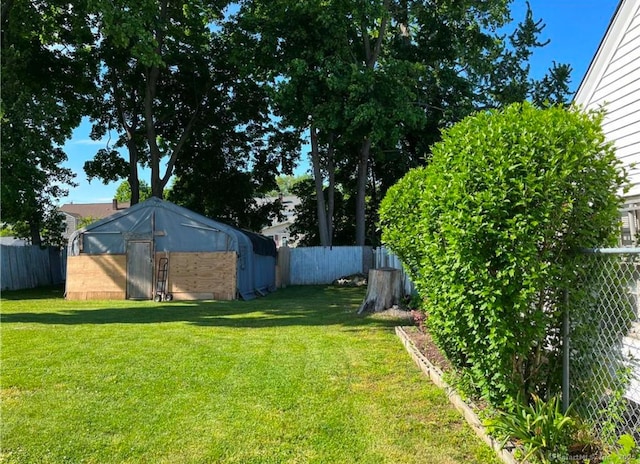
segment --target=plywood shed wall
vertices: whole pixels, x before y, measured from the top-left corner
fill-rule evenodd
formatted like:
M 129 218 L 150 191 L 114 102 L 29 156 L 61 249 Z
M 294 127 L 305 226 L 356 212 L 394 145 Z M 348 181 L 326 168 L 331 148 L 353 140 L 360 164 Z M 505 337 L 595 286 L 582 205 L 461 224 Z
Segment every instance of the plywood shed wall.
M 169 257 L 167 292 L 172 294 L 175 300 L 211 299 L 222 300 L 234 300 L 236 295 L 236 271 L 237 261 L 235 252 L 189 253 L 183 252 L 179 253 L 156 253 L 156 261 L 155 277 L 160 257 Z M 68 258 L 68 273 L 67 300 L 126 299 L 126 255 L 81 255 Z M 153 282 L 155 290 L 157 282 Z
M 169 253 L 169 267 L 167 287 L 175 300 L 213 299 L 218 300 L 234 300 L 236 295 L 236 254 L 232 252 L 216 252 L 212 253 Z M 160 259 L 156 259 L 157 264 Z
M 233 300 L 236 295 L 236 254 L 232 252 L 208 253 L 158 253 L 156 257 L 156 273 L 160 257 L 169 257 L 169 270 L 166 291 L 172 294 L 175 300 Z M 126 255 L 81 255 L 69 257 L 67 272 L 68 277 L 67 300 L 122 300 L 126 299 Z M 153 282 L 155 290 L 157 282 Z
M 126 299 L 126 255 L 113 255 L 90 255 L 68 256 L 67 261 L 67 275 L 66 298 L 70 300 L 115 299 Z

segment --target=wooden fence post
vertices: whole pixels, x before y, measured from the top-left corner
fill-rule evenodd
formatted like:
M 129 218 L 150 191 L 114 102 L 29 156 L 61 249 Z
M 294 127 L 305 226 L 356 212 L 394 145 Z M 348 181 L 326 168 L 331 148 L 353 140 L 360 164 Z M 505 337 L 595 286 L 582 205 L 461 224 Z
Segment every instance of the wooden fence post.
M 276 286 L 279 288 L 285 288 L 289 285 L 290 281 L 290 247 L 284 246 L 278 249 L 276 281 Z

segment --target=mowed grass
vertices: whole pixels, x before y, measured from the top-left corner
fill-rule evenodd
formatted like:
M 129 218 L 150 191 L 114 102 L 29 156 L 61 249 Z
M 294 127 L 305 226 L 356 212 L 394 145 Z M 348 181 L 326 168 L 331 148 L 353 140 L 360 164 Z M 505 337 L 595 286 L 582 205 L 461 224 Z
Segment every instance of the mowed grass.
M 431 384 L 414 365 L 392 330 L 397 321 L 354 314 L 365 293 L 360 289 L 324 287 L 292 287 L 250 302 L 180 302 L 162 303 L 126 301 L 66 302 L 58 289 L 3 293 L 1 305 L 2 409 L 1 463 L 475 463 L 498 462 L 449 404 L 443 392 Z

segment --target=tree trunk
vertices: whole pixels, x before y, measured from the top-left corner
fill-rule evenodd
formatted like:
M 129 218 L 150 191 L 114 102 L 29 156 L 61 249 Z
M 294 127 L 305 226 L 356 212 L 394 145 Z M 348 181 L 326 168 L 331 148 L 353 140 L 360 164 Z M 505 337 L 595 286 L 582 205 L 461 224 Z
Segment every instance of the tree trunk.
M 135 134 L 138 129 L 139 119 L 137 114 L 133 115 L 130 122 L 127 119 L 127 112 L 125 111 L 120 88 L 120 83 L 117 78 L 117 73 L 112 74 L 112 85 L 116 108 L 120 122 L 125 131 L 127 140 L 126 143 L 129 154 L 129 167 L 128 180 L 131 194 L 130 203 L 130 207 L 139 203 L 140 195 L 138 171 L 138 146 L 136 145 Z
M 130 187 L 131 194 L 130 205 L 131 206 L 139 203 L 140 197 L 140 184 L 138 174 L 138 153 L 134 138 L 128 138 L 127 143 L 129 154 L 129 171 L 128 180 Z
M 31 244 L 35 246 L 42 246 L 42 241 L 40 231 L 40 219 L 35 214 L 29 222 L 30 236 L 31 240 Z
M 329 137 L 329 144 L 327 152 L 326 168 L 328 175 L 328 180 L 329 184 L 327 190 L 327 226 L 329 246 L 332 246 L 334 227 L 333 220 L 334 222 L 335 196 L 335 175 L 334 152 L 334 133 L 332 132 Z
M 369 269 L 367 293 L 364 301 L 358 310 L 358 314 L 367 311 L 379 312 L 392 307 L 401 301 L 403 289 L 400 270 L 392 268 Z
M 356 212 L 356 233 L 355 242 L 356 246 L 365 246 L 366 230 L 366 186 L 368 174 L 368 164 L 371 145 L 371 138 L 365 139 L 361 148 L 357 172 Z
M 326 206 L 323 188 L 323 181 L 318 142 L 317 129 L 313 126 L 310 127 L 311 151 L 312 165 L 315 183 L 316 197 L 317 215 L 320 241 L 322 246 L 330 246 L 329 232 L 327 223 Z

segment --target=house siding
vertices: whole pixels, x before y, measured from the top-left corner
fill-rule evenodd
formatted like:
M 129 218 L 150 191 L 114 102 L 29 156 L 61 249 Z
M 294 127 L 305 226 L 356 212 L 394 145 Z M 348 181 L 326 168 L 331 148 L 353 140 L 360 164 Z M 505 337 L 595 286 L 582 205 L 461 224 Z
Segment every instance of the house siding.
M 640 0 L 623 1 L 594 61 L 576 95 L 575 102 L 588 109 L 606 108 L 606 113 L 602 127 L 607 139 L 615 145 L 617 157 L 628 172 L 630 189 L 626 194 L 627 198 L 640 195 Z

